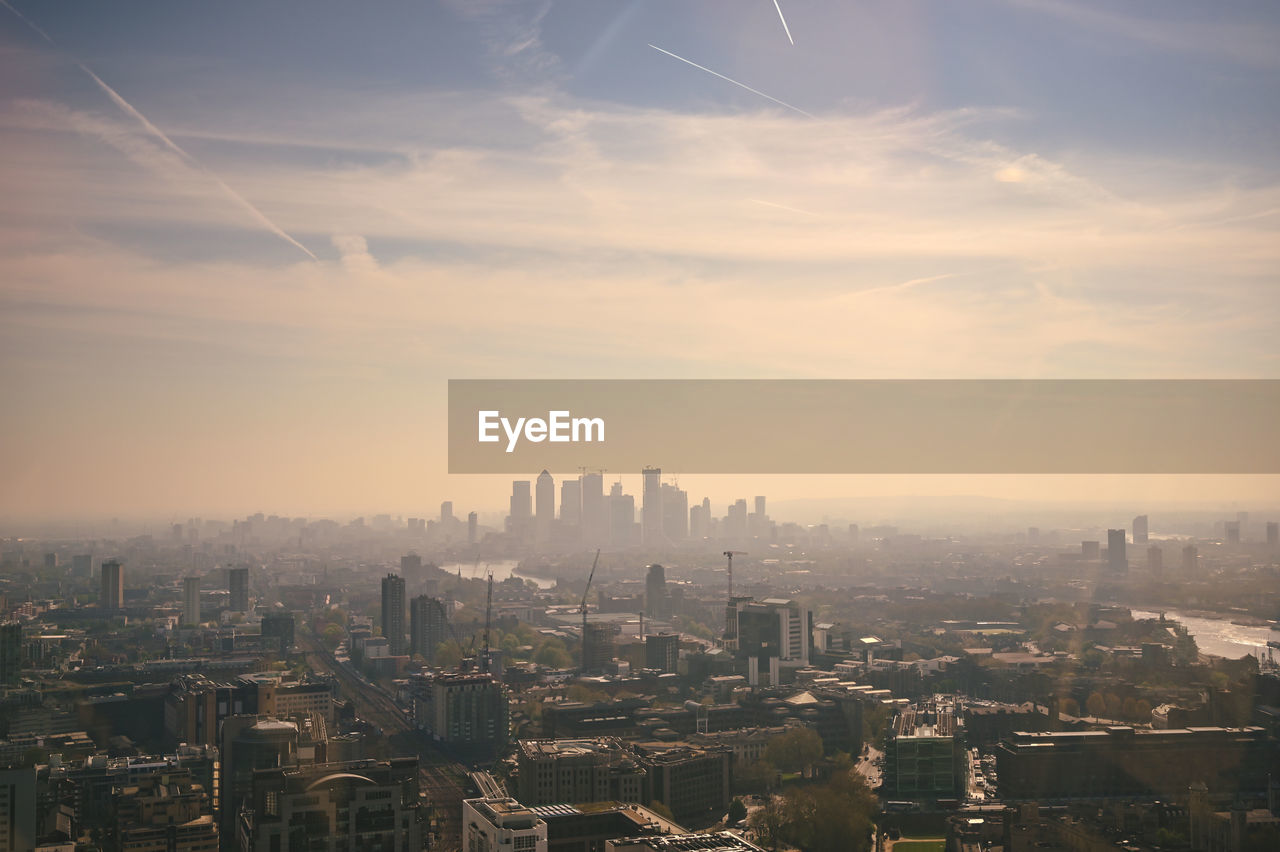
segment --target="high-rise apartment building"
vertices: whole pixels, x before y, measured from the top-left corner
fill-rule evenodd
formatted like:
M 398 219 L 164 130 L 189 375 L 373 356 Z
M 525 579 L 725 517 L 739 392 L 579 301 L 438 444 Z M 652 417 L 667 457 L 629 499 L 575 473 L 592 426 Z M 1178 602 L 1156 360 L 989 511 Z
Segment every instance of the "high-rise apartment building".
M 0 624 L 0 686 L 14 686 L 19 682 L 22 656 L 22 624 L 16 621 Z
M 445 641 L 448 625 L 447 615 L 442 602 L 437 598 L 426 595 L 420 595 L 412 599 L 410 606 L 410 642 L 409 653 L 422 656 L 427 662 L 434 662 L 436 651 L 440 644 Z
M 123 608 L 123 567 L 119 561 L 112 559 L 103 562 L 101 568 L 101 591 L 99 604 L 101 608 L 114 611 Z
M 389 652 L 391 656 L 402 656 L 405 652 L 405 579 L 397 574 L 388 574 L 382 581 L 381 610 L 381 621 L 383 634 L 389 643 Z
M 668 618 L 670 614 L 669 598 L 667 594 L 665 576 L 665 567 L 659 564 L 653 564 L 648 567 L 646 579 L 645 613 L 652 618 Z
M 201 578 L 197 576 L 188 576 L 183 579 L 183 624 L 189 626 L 199 625 L 201 621 L 200 592 Z
M 1128 570 L 1128 562 L 1126 552 L 1126 532 L 1122 529 L 1111 529 L 1107 530 L 1108 538 L 1108 566 L 1111 571 L 1122 572 Z
M 1133 535 L 1133 543 L 1136 545 L 1147 544 L 1149 540 L 1148 525 L 1148 515 L 1141 515 L 1134 518 L 1132 523 Z
M 230 595 L 229 600 L 229 609 L 234 612 L 249 612 L 249 566 L 239 566 L 228 569 L 228 582 Z

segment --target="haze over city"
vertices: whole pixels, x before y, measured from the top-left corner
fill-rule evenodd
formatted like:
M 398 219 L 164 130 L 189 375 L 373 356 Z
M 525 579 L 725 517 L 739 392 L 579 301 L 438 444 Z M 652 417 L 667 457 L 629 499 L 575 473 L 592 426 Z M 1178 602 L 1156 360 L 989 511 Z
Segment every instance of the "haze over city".
M 0 0 L 0 846 L 19 852 L 1100 852 L 1272 852 L 1280 847 L 1280 351 L 1280 4 L 1167 0 L 447 0 L 91 3 Z

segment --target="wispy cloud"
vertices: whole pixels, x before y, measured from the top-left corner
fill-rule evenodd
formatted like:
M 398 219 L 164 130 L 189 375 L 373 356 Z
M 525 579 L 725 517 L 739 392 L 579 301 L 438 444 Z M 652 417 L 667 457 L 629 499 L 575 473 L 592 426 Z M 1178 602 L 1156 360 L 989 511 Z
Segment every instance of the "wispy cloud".
M 273 234 L 307 254 L 313 260 L 318 259 L 312 252 L 278 226 L 257 207 L 218 176 L 207 170 L 193 157 L 179 146 L 121 95 L 84 64 L 76 61 L 76 67 L 91 79 L 98 88 L 123 112 L 143 127 L 149 135 L 178 157 L 192 169 L 206 174 L 226 197 L 249 214 L 252 220 Z M 33 22 L 4 0 L 0 0 L 3 5 L 52 45 L 54 41 Z

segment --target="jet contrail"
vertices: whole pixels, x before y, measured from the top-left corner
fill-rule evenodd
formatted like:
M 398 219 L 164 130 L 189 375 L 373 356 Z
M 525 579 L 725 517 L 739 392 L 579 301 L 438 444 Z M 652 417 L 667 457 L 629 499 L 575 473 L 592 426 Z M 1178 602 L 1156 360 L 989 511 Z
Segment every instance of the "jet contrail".
M 791 44 L 794 45 L 794 41 L 789 30 L 786 20 L 780 7 L 779 0 L 774 0 L 774 2 L 785 32 Z
M 77 67 L 97 85 L 117 107 L 142 125 L 147 132 L 162 143 L 193 168 L 211 178 L 228 197 L 247 212 L 260 225 L 276 236 L 296 247 L 314 260 L 319 260 L 312 252 L 274 223 L 255 206 L 216 175 L 200 165 L 198 161 L 179 146 L 84 64 L 76 62 Z M 0 3 L 49 43 L 56 46 L 52 38 L 5 0 L 0 0 Z
M 755 89 L 735 80 L 650 43 L 648 46 L 656 50 L 735 85 L 761 97 L 765 98 L 809 118 L 817 118 L 814 115 L 781 100 Z

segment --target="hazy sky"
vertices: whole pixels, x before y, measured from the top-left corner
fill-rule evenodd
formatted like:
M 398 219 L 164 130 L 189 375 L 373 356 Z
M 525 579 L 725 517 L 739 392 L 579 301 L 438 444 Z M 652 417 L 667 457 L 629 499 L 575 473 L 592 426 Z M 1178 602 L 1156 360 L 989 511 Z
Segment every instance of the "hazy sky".
M 445 476 L 445 383 L 448 378 L 1280 377 L 1280 86 L 1280 4 L 1261 2 L 1042 0 L 781 0 L 793 46 L 771 0 L 172 3 L 0 2 L 0 460 L 5 478 L 0 517 L 185 511 L 427 511 L 442 499 L 494 508 L 506 498 L 502 479 Z M 772 480 L 768 494 L 987 493 L 1016 496 L 1096 496 L 1089 480 Z M 1277 498 L 1276 477 L 1110 484 L 1108 493 Z M 689 478 L 694 496 L 748 496 L 760 487 Z M 656 47 L 758 90 L 742 89 Z

